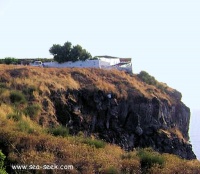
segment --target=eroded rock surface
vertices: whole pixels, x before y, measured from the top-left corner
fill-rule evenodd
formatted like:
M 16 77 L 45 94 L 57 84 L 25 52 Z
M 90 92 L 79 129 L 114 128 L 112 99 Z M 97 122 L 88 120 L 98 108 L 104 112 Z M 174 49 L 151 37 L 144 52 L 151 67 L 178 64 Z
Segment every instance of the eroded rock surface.
M 196 157 L 192 150 L 191 146 L 188 142 L 189 137 L 188 134 L 190 115 L 190 110 L 180 101 L 181 97 L 177 94 L 178 98 L 176 104 L 171 104 L 166 100 L 162 100 L 155 97 L 151 99 L 146 98 L 143 96 L 138 96 L 130 95 L 127 99 L 117 98 L 113 93 L 106 93 L 100 90 L 94 91 L 83 89 L 81 90 L 72 90 L 62 91 L 58 94 L 55 93 L 51 95 L 51 99 L 55 106 L 58 121 L 69 128 L 71 134 L 76 134 L 80 131 L 83 131 L 87 135 L 93 133 L 100 138 L 110 143 L 114 143 L 127 150 L 131 150 L 137 147 L 151 147 L 160 152 L 172 153 L 186 159 L 195 159 Z

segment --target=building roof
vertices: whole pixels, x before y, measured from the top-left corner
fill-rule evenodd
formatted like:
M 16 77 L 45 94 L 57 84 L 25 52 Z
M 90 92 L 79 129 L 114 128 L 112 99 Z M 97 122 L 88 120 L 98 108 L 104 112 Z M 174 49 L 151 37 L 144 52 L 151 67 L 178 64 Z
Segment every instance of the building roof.
M 120 59 L 121 60 L 122 59 L 124 61 L 131 61 L 131 58 L 124 58 L 116 57 L 105 55 L 103 56 L 94 56 L 97 57 L 102 58 L 106 58 L 110 59 L 108 58 L 113 59 Z
M 118 59 L 119 59 L 119 57 L 115 57 L 106 55 L 102 56 L 96 56 L 94 57 L 105 58 Z
M 131 62 L 132 60 L 132 58 L 120 58 L 120 62 Z

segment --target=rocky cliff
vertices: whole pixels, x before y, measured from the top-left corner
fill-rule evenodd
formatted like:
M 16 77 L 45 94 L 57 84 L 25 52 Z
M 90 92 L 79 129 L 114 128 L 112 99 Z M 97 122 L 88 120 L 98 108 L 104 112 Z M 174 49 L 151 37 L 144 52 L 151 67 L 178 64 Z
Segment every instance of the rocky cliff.
M 162 88 L 152 85 L 147 84 L 136 75 L 130 75 L 123 72 L 94 69 L 40 69 L 38 72 L 38 68 L 21 68 L 23 69 L 8 70 L 4 76 L 1 76 L 1 82 L 5 82 L 9 79 L 13 79 L 15 89 L 19 90 L 25 86 L 30 89 L 30 80 L 27 82 L 30 78 L 35 87 L 30 96 L 29 103 L 39 102 L 42 106 L 42 110 L 41 114 L 36 120 L 40 125 L 47 126 L 53 126 L 61 124 L 67 127 L 73 136 L 82 131 L 86 137 L 92 135 L 107 142 L 116 144 L 127 150 L 131 150 L 138 147 L 151 147 L 157 151 L 167 153 L 175 154 L 186 159 L 195 159 L 196 157 L 192 150 L 191 146 L 188 142 L 189 138 L 188 133 L 190 117 L 190 109 L 181 102 L 181 93 L 161 83 Z M 24 78 L 23 84 L 17 83 L 16 78 Z
M 175 154 L 183 158 L 190 159 L 194 159 L 195 157 L 191 145 L 187 143 L 188 137 L 188 133 L 190 114 L 190 110 L 180 101 L 174 105 L 170 105 L 167 100 L 161 100 L 156 97 L 149 99 L 143 96 L 137 96 L 131 95 L 126 99 L 117 98 L 113 93 L 106 93 L 100 90 L 96 91 L 92 91 L 85 89 L 81 90 L 69 90 L 64 93 L 66 94 L 59 94 L 66 96 L 64 101 L 56 95 L 50 96 L 56 107 L 56 114 L 58 118 L 58 121 L 66 125 L 70 130 L 71 134 L 76 134 L 80 131 L 83 131 L 87 136 L 93 133 L 98 137 L 110 143 L 116 144 L 127 150 L 131 150 L 137 147 L 153 147 L 156 151 Z

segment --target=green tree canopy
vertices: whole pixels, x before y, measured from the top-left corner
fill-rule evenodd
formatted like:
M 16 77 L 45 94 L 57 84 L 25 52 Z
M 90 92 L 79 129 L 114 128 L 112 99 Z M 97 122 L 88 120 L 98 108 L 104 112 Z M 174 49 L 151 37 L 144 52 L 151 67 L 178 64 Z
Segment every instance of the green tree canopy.
M 81 60 L 83 61 L 92 57 L 91 54 L 84 49 L 79 45 L 73 46 L 73 48 L 71 42 L 67 42 L 62 46 L 58 44 L 54 44 L 49 50 L 50 53 L 54 56 L 54 60 L 60 63 L 62 63 L 68 61 L 76 61 Z
M 13 57 L 5 57 L 5 58 L 0 60 L 0 64 L 8 64 L 6 65 L 14 64 L 18 64 L 21 62 L 19 60 Z

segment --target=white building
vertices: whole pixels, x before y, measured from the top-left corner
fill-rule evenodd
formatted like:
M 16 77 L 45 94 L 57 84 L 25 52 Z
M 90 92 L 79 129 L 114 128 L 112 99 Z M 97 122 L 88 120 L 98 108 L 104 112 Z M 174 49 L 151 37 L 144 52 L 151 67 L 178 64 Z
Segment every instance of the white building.
M 117 69 L 131 73 L 133 72 L 132 67 L 132 59 L 130 58 L 122 58 L 107 56 L 96 56 L 96 59 L 93 60 L 77 61 L 74 62 L 70 61 L 62 63 L 54 62 L 45 62 L 43 65 L 46 67 L 58 67 L 56 68 L 71 67 L 88 68 L 92 68 L 109 69 Z

